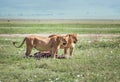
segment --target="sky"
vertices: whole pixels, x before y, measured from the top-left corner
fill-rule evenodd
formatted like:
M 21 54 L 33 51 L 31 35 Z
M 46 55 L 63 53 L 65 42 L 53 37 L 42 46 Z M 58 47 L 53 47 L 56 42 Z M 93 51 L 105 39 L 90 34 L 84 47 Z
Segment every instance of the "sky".
M 0 18 L 2 19 L 6 19 L 13 18 L 11 19 L 17 18 L 34 19 L 120 19 L 120 0 L 0 0 Z

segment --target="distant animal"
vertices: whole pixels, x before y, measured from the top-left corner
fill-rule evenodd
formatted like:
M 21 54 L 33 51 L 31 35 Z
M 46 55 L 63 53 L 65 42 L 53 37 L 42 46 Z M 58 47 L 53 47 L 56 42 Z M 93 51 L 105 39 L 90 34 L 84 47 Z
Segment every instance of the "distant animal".
M 70 49 L 70 55 L 72 58 L 73 54 L 73 50 L 75 46 L 75 45 L 78 41 L 78 34 L 68 34 L 62 37 L 66 37 L 67 38 L 67 42 L 66 46 L 62 45 L 61 44 L 60 49 L 64 49 L 64 55 L 68 54 L 67 53 L 67 50 Z M 62 35 L 54 34 L 52 35 L 50 35 L 49 38 L 51 38 L 56 36 L 60 36 Z
M 13 42 L 13 45 L 18 48 L 20 48 L 24 43 L 25 41 L 26 43 L 26 51 L 25 55 L 28 57 L 29 57 L 31 52 L 33 48 L 37 49 L 39 51 L 50 51 L 52 55 L 52 57 L 56 58 L 56 52 L 58 52 L 58 48 L 59 49 L 61 45 L 66 46 L 67 42 L 67 41 L 66 37 L 61 36 L 57 36 L 49 38 L 48 37 L 36 36 L 32 35 L 32 36 L 25 37 L 22 43 L 20 44 L 22 45 L 17 46 L 16 45 L 15 46 L 16 42 Z

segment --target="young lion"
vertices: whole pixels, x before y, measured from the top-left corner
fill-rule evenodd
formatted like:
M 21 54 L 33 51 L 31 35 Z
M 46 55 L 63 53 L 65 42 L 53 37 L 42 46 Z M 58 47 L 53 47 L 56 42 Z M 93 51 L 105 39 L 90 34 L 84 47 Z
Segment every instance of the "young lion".
M 67 53 L 68 47 L 70 50 L 70 54 L 71 58 L 73 54 L 73 49 L 74 49 L 76 42 L 77 44 L 78 38 L 78 34 L 67 34 L 66 36 L 62 36 L 67 38 L 67 42 L 66 46 L 62 45 L 59 47 L 62 49 L 64 49 L 64 55 L 68 54 Z M 56 37 L 54 36 L 59 36 L 61 35 L 54 34 L 52 35 L 50 35 L 49 38 Z
M 35 48 L 39 51 L 50 51 L 53 57 L 56 58 L 56 53 L 60 47 L 61 45 L 66 46 L 67 42 L 66 37 L 60 36 L 56 36 L 51 38 L 38 36 L 28 36 L 27 38 L 26 36 L 20 46 L 16 46 L 15 43 L 17 42 L 13 42 L 13 45 L 18 48 L 20 48 L 24 43 L 26 40 L 26 51 L 25 55 L 28 56 L 30 56 L 30 54 L 33 48 Z

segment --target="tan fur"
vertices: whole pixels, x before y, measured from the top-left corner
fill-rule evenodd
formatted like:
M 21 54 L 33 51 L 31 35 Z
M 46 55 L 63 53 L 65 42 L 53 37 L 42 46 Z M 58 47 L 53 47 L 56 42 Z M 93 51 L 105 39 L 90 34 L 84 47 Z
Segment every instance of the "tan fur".
M 60 48 L 63 49 L 64 49 L 64 54 L 67 54 L 68 47 L 70 50 L 70 56 L 74 55 L 73 54 L 73 50 L 75 46 L 76 42 L 77 44 L 78 38 L 78 34 L 68 34 L 65 36 L 67 39 L 67 45 L 65 46 L 61 45 Z M 61 36 L 60 35 L 54 34 L 52 35 L 50 35 L 49 38 L 57 36 Z M 63 35 L 63 37 L 64 37 L 64 36 Z
M 24 39 L 20 46 L 16 46 L 15 43 L 17 42 L 13 42 L 13 45 L 18 48 L 20 48 L 24 43 L 26 40 L 26 54 L 24 55 L 29 56 L 30 56 L 30 54 L 33 48 L 37 49 L 39 51 L 50 51 L 53 57 L 55 58 L 56 56 L 55 57 L 56 53 L 60 47 L 60 45 L 61 45 L 65 46 L 67 43 L 66 37 L 59 36 L 55 36 L 51 38 L 38 36 L 29 36 L 25 38 Z

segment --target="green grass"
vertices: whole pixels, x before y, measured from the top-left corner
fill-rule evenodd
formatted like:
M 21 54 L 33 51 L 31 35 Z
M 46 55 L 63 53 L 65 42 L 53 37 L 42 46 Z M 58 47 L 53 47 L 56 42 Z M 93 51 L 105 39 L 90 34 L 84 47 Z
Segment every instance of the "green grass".
M 119 34 L 120 32 L 120 24 L 78 24 L 80 23 L 76 24 L 66 24 L 68 23 L 64 24 L 32 24 L 28 23 L 30 24 L 25 23 L 27 24 L 17 23 L 0 23 L 0 34 L 5 34 L 3 33 L 10 34 L 17 34 L 21 33 L 24 34 L 28 33 L 26 34 L 35 33 L 72 33 L 87 34 L 85 33 L 94 34 L 92 33 L 97 34 Z
M 26 46 L 25 45 L 21 48 L 17 49 L 12 44 L 13 41 L 21 42 L 24 38 L 14 37 L 0 37 L 0 82 L 119 82 L 120 80 L 120 37 L 112 38 L 114 37 L 105 38 L 101 37 L 97 38 L 93 37 L 80 37 L 78 42 L 74 50 L 74 55 L 72 59 L 57 59 L 55 60 L 51 58 L 44 58 L 39 60 L 32 58 L 24 58 L 24 55 Z M 21 23 L 14 23 L 10 22 L 8 23 L 0 23 L 0 34 L 16 34 L 43 33 L 65 33 L 65 34 L 69 33 L 90 34 L 120 34 L 120 24 L 81 24 L 77 23 L 61 24 L 47 24 Z M 35 48 L 32 52 L 33 55 L 36 51 Z M 62 54 L 64 50 L 60 50 L 59 53 Z
M 12 45 L 12 41 L 16 41 L 21 42 L 23 38 L 19 38 L 13 37 L 15 38 L 8 37 L 10 38 L 2 37 L 4 38 L 0 38 L 0 81 L 3 82 L 119 82 L 120 80 L 120 37 L 114 38 L 92 38 L 94 37 L 88 38 L 79 38 L 79 41 L 76 46 L 74 52 L 74 57 L 71 59 L 57 59 L 55 60 L 51 58 L 45 59 L 47 58 L 45 58 L 38 60 L 37 60 L 33 58 L 23 58 L 25 50 L 25 45 L 21 48 L 18 49 L 16 48 Z M 62 49 L 59 53 L 63 53 Z M 32 53 L 36 52 L 35 49 Z

